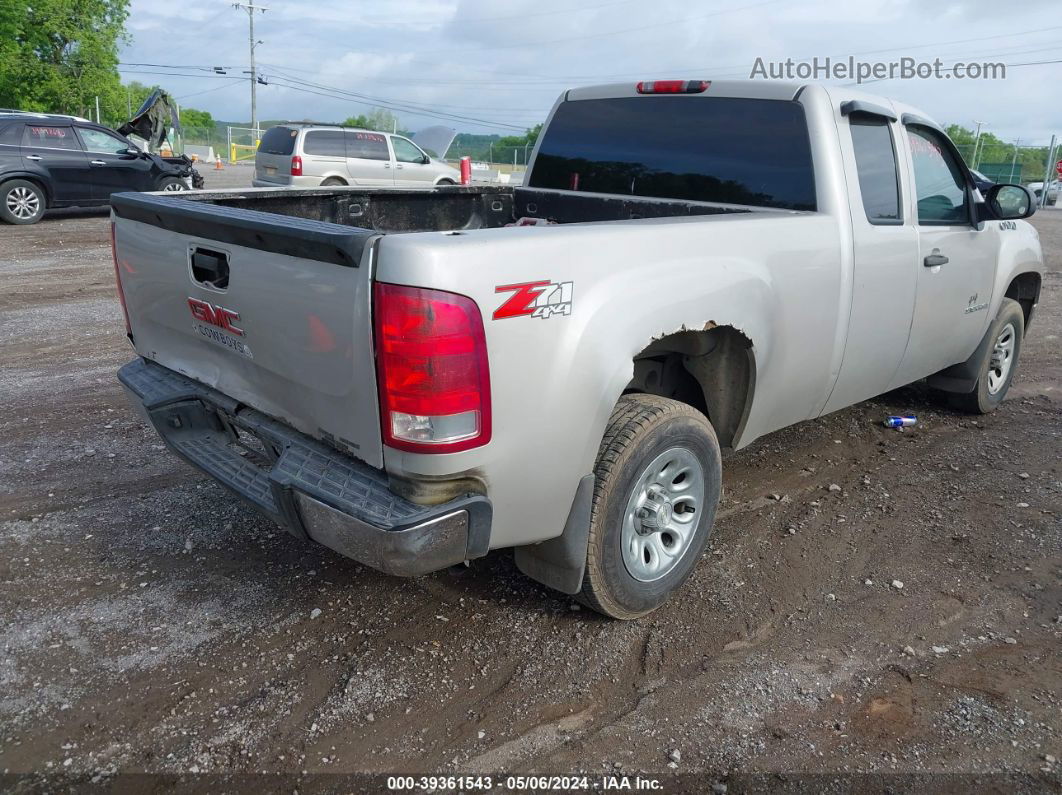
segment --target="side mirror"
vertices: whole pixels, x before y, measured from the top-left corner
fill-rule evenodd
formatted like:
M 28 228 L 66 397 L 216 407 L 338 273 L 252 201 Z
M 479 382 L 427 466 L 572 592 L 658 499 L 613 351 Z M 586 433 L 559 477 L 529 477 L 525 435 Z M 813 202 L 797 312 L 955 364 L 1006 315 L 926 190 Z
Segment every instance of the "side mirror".
M 422 164 L 427 165 L 431 163 L 431 159 L 428 155 L 424 155 L 421 160 Z
M 1014 220 L 1023 219 L 1033 215 L 1036 209 L 1036 200 L 1032 192 L 1024 186 L 1012 184 L 997 184 L 990 187 L 984 196 L 987 208 L 994 218 L 1000 220 Z

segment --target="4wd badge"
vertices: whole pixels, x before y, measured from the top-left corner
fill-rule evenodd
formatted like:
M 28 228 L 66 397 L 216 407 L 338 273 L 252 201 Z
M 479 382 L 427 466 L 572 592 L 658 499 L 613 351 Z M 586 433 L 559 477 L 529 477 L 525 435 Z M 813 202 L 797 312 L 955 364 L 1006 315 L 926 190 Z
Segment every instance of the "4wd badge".
M 510 292 L 514 293 L 492 314 L 495 320 L 514 317 L 529 316 L 545 319 L 557 315 L 570 315 L 572 311 L 573 281 L 557 283 L 547 281 L 537 281 L 517 284 L 497 286 L 496 293 Z

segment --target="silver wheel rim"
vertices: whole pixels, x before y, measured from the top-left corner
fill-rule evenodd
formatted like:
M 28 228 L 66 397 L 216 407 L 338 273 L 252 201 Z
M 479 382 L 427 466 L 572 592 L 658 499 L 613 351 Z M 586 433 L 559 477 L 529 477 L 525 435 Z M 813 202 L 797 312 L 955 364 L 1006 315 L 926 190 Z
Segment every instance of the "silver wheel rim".
M 183 191 L 186 189 L 184 184 L 180 182 L 172 182 L 166 184 L 163 189 L 164 192 L 174 192 Z
M 662 578 L 675 568 L 691 545 L 704 506 L 705 492 L 705 478 L 703 466 L 696 456 L 687 448 L 675 447 L 660 454 L 643 471 L 637 480 L 624 512 L 621 539 L 623 560 L 629 574 L 638 581 L 649 582 Z
M 11 214 L 22 220 L 32 219 L 40 210 L 40 200 L 38 194 L 28 187 L 16 186 L 8 191 L 6 198 L 6 207 Z
M 988 377 L 988 394 L 997 394 L 1007 381 L 1012 367 L 1016 342 L 1016 331 L 1012 323 L 1007 323 L 1000 332 L 994 343 L 989 364 Z

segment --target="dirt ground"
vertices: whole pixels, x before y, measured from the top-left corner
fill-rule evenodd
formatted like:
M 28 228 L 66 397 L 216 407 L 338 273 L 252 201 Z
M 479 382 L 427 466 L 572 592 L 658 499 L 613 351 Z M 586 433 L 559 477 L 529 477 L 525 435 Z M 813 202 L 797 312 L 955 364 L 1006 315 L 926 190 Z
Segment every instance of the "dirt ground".
M 304 792 L 318 773 L 567 773 L 651 775 L 665 786 L 715 792 L 853 785 L 914 791 L 925 789 L 1059 791 L 1062 750 L 1062 471 L 1062 210 L 1034 216 L 1050 266 L 1011 396 L 995 414 L 976 419 L 958 413 L 917 385 L 768 437 L 725 461 L 725 499 L 711 548 L 690 581 L 665 608 L 637 623 L 610 622 L 521 576 L 508 553 L 495 553 L 466 571 L 399 581 L 294 539 L 176 459 L 125 405 L 114 371 L 131 357 L 115 295 L 105 213 L 70 211 L 30 227 L 0 227 L 0 641 L 0 789 L 40 789 L 65 778 L 119 786 L 132 773 L 165 774 L 169 783 L 197 789 L 207 775 L 267 773 Z M 885 414 L 916 411 L 919 425 L 900 433 L 880 426 Z M 383 789 L 383 779 L 368 779 L 358 790 Z

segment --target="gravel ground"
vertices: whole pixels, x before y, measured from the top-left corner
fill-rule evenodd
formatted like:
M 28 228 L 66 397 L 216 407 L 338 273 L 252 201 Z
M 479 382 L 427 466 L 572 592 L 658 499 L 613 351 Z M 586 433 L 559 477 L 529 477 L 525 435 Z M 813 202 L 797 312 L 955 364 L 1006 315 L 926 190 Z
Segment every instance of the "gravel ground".
M 976 419 L 954 413 L 937 396 L 917 385 L 769 436 L 725 462 L 725 498 L 713 543 L 694 576 L 666 608 L 639 622 L 610 623 L 519 575 L 508 553 L 495 553 L 466 571 L 399 581 L 293 539 L 169 454 L 127 407 L 113 373 L 130 357 L 115 296 L 105 213 L 60 212 L 33 227 L 0 227 L 0 400 L 0 772 L 0 788 L 47 788 L 61 776 L 119 783 L 118 774 L 151 773 L 194 791 L 211 774 L 271 773 L 304 792 L 318 773 L 645 773 L 689 790 L 822 787 L 831 780 L 899 791 L 944 788 L 997 790 L 1060 791 L 1062 572 L 1062 210 L 1034 216 L 1050 263 L 1041 301 L 1010 397 L 996 414 Z M 883 415 L 915 410 L 921 423 L 902 433 L 881 428 Z M 206 172 L 209 188 L 241 183 L 246 166 Z

